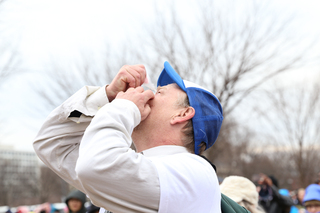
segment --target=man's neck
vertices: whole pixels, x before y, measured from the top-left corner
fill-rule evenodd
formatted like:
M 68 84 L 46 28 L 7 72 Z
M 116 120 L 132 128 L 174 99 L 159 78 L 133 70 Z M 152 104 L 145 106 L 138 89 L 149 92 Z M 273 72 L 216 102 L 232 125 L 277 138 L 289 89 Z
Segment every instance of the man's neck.
M 154 134 L 142 134 L 141 137 L 139 137 L 140 135 L 134 133 L 132 136 L 133 141 L 136 148 L 137 152 L 141 152 L 147 149 L 148 149 L 159 146 L 166 145 L 174 145 L 183 146 L 182 140 L 180 138 L 180 134 L 176 133 L 177 134 L 169 134 L 171 133 L 158 135 Z

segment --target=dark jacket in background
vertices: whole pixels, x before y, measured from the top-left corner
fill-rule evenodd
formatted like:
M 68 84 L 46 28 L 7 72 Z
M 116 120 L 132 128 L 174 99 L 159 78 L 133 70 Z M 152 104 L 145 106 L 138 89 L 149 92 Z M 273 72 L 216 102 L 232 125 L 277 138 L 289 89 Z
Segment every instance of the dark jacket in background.
M 94 213 L 99 212 L 100 208 L 96 206 L 93 204 L 91 204 L 87 209 L 87 213 Z
M 290 211 L 290 207 L 295 204 L 294 203 L 292 199 L 290 197 L 282 195 L 277 191 L 279 191 L 277 187 L 274 185 L 267 189 L 269 189 L 269 199 L 259 199 L 259 203 L 267 213 L 286 213 Z
M 86 213 L 85 203 L 86 201 L 86 195 L 82 192 L 78 190 L 77 190 L 70 192 L 67 197 L 66 196 L 65 202 L 68 207 L 69 211 L 69 213 Z M 71 198 L 75 198 L 81 201 L 82 203 L 82 209 L 81 207 L 80 211 L 76 212 L 72 212 L 69 207 L 68 202 Z

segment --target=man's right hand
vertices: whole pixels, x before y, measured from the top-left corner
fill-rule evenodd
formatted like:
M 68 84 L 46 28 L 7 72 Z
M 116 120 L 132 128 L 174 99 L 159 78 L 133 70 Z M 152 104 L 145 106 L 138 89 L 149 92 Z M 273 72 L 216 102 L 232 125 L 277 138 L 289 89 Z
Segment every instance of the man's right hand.
M 115 98 L 119 92 L 123 92 L 127 91 L 127 89 L 131 88 L 135 88 L 142 85 L 144 83 L 146 76 L 146 70 L 144 66 L 145 65 L 140 64 L 138 65 L 126 65 L 121 68 L 116 76 L 111 83 L 111 84 L 106 87 L 106 93 L 110 103 Z
M 141 121 L 142 121 L 150 114 L 151 110 L 150 105 L 147 103 L 149 100 L 154 98 L 154 95 L 152 91 L 150 90 L 143 91 L 145 90 L 141 87 L 136 87 L 138 88 L 130 88 L 125 92 L 119 92 L 117 96 L 116 95 L 116 99 L 124 99 L 132 101 L 138 108 L 140 112 L 141 116 Z

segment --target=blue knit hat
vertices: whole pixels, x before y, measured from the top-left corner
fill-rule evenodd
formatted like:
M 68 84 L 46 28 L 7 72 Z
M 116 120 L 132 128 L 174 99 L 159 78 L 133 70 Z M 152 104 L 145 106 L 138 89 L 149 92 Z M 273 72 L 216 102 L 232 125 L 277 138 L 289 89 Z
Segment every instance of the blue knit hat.
M 195 146 L 195 155 L 200 153 L 200 145 L 203 141 L 206 145 L 206 149 L 212 146 L 215 142 L 217 138 L 222 124 L 223 118 L 223 114 L 221 105 L 217 97 L 213 94 L 207 90 L 203 88 L 198 85 L 182 79 L 176 72 L 168 62 L 164 62 L 164 68 L 160 75 L 158 79 L 157 86 L 164 86 L 170 84 L 175 83 L 187 94 L 190 105 L 195 109 L 195 114 L 192 120 L 194 134 Z
M 308 201 L 315 200 L 320 201 L 320 185 L 316 184 L 312 184 L 308 186 L 305 191 L 305 195 L 303 200 L 303 204 L 304 203 Z

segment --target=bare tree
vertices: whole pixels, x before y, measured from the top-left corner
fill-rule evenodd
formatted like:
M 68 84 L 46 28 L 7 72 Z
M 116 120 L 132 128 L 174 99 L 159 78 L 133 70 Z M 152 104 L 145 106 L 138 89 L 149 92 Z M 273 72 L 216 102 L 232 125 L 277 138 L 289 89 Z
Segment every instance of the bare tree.
M 147 62 L 153 70 L 161 70 L 162 61 L 168 60 L 183 77 L 198 83 L 210 89 L 221 101 L 224 111 L 224 117 L 228 116 L 248 95 L 266 81 L 281 73 L 292 69 L 305 63 L 305 55 L 309 47 L 302 48 L 295 44 L 301 39 L 298 35 L 294 37 L 287 35 L 288 31 L 293 23 L 293 17 L 289 14 L 285 17 L 264 2 L 252 1 L 246 4 L 229 1 L 224 5 L 219 4 L 215 1 L 198 1 L 193 6 L 194 14 L 189 15 L 198 17 L 194 26 L 187 25 L 183 19 L 179 17 L 178 8 L 171 7 L 171 12 L 156 10 L 157 21 L 147 28 L 147 33 L 143 36 L 146 45 L 142 45 L 142 51 L 148 54 L 139 53 L 141 60 Z M 240 10 L 239 3 L 244 10 Z
M 79 62 L 72 67 L 65 66 L 59 67 L 59 62 L 54 60 L 51 66 L 53 71 L 50 77 L 56 83 L 51 89 L 58 88 L 60 94 L 70 95 L 70 88 L 74 88 L 76 84 L 85 82 L 97 84 L 101 78 L 106 82 L 115 75 L 109 75 L 107 79 L 100 76 L 104 73 L 116 72 L 125 63 L 138 62 L 147 64 L 152 77 L 161 71 L 163 61 L 168 60 L 183 77 L 210 88 L 220 100 L 223 106 L 225 117 L 229 114 L 253 91 L 267 80 L 281 73 L 301 65 L 304 61 L 308 47 L 301 48 L 296 45 L 301 37 L 289 37 L 287 33 L 293 21 L 293 16 L 284 17 L 278 12 L 271 9 L 264 3 L 253 1 L 249 4 L 242 5 L 243 11 L 237 11 L 239 5 L 232 1 L 227 1 L 227 5 L 219 5 L 213 1 L 187 1 L 194 5 L 194 13 L 189 15 L 197 22 L 193 25 L 185 23 L 179 16 L 179 10 L 172 6 L 169 14 L 156 8 L 155 15 L 157 19 L 150 27 L 143 27 L 147 30 L 138 38 L 134 37 L 135 41 L 128 40 L 120 56 L 115 56 L 112 50 L 107 51 L 104 61 L 99 61 L 99 65 L 103 64 L 107 67 L 96 69 L 89 54 L 82 56 L 83 62 Z M 52 102 L 53 98 L 48 98 L 49 92 L 37 89 L 41 96 Z M 92 81 L 88 80 L 94 76 L 100 77 Z M 64 100 L 59 95 L 55 100 Z M 243 13 L 237 17 L 235 13 Z M 115 59 L 118 63 L 112 63 Z M 149 23 L 143 23 L 144 26 Z
M 224 120 L 221 131 L 217 140 L 211 149 L 205 151 L 204 155 L 212 162 L 217 166 L 218 170 L 218 176 L 225 177 L 231 175 L 242 175 L 246 174 L 240 169 L 246 164 L 246 161 L 242 159 L 247 155 L 251 153 L 252 147 L 252 140 L 255 136 L 254 132 L 238 122 L 238 121 L 230 116 Z
M 11 76 L 19 71 L 15 66 L 17 63 L 18 62 L 17 53 L 11 52 L 12 53 L 7 53 L 11 55 L 7 57 L 9 57 L 5 63 L 6 64 L 1 66 L 3 67 L 0 67 L 0 84 L 4 82 L 6 80 Z M 3 49 L 10 47 L 0 47 L 0 50 L 4 52 L 7 52 Z
M 156 7 L 155 11 L 156 21 L 151 24 L 141 36 L 133 41 L 129 40 L 120 56 L 112 55 L 113 51 L 107 48 L 105 60 L 95 61 L 88 54 L 83 56 L 75 63 L 62 63 L 53 59 L 49 74 L 50 83 L 46 82 L 37 84 L 35 91 L 45 100 L 51 108 L 56 106 L 85 84 L 100 85 L 110 82 L 117 71 L 123 64 L 128 64 L 135 62 L 145 63 L 152 80 L 163 68 L 163 61 L 168 60 L 184 79 L 190 80 L 210 89 L 220 100 L 223 106 L 225 119 L 217 142 L 214 149 L 209 149 L 205 154 L 213 161 L 224 155 L 222 150 L 225 149 L 230 159 L 228 167 L 241 156 L 241 152 L 248 153 L 248 150 L 240 149 L 242 147 L 247 148 L 252 140 L 252 131 L 242 129 L 233 112 L 251 93 L 264 83 L 282 73 L 304 65 L 308 54 L 309 46 L 303 46 L 297 45 L 301 39 L 300 34 L 296 32 L 295 36 L 288 34 L 294 22 L 294 16 L 281 11 L 276 11 L 264 2 L 253 1 L 247 2 L 239 7 L 243 2 L 227 1 L 222 5 L 215 1 L 187 1 L 193 5 L 193 12 L 187 15 L 193 17 L 194 24 L 187 24 L 178 9 L 174 7 L 164 11 Z
M 261 118 L 263 118 L 271 129 L 272 134 L 268 134 L 273 146 L 277 147 L 276 151 L 282 156 L 286 153 L 290 155 L 290 161 L 286 163 L 289 168 L 291 163 L 292 170 L 297 172 L 291 175 L 298 177 L 297 184 L 302 187 L 305 187 L 316 180 L 316 176 L 318 172 L 318 166 L 320 162 L 319 152 L 320 150 L 320 134 L 319 130 L 320 120 L 320 87 L 317 83 L 308 87 L 282 88 L 276 85 L 274 91 L 267 92 L 270 102 L 269 108 L 260 112 Z M 278 162 L 281 161 L 281 157 L 274 160 Z
M 20 34 L 17 33 L 13 35 L 12 30 L 10 23 L 7 23 L 5 19 L 8 8 L 6 6 L 9 1 L 5 0 L 0 0 L 0 90 L 2 91 L 4 87 L 3 86 L 6 81 L 11 77 L 15 76 L 22 71 L 18 66 L 21 58 L 17 48 L 19 42 L 19 38 Z M 6 135 L 7 133 L 5 129 L 6 123 L 8 118 L 6 114 L 1 112 L 0 117 L 0 135 L 2 140 L 0 140 L 0 145 L 3 139 L 2 135 Z M 2 102 L 7 104 L 7 100 Z M 1 104 L 3 108 L 6 104 Z
M 231 114 L 249 95 L 267 81 L 284 72 L 306 65 L 309 46 L 302 47 L 297 45 L 302 35 L 289 36 L 288 32 L 294 23 L 294 16 L 283 11 L 279 12 L 272 8 L 265 2 L 257 1 L 244 2 L 227 1 L 222 5 L 215 1 L 191 1 L 194 13 L 188 16 L 196 17 L 194 25 L 186 24 L 187 17 L 179 17 L 179 9 L 174 7 L 170 9 L 160 10 L 156 8 L 156 22 L 146 28 L 147 33 L 142 35 L 145 42 L 141 45 L 140 51 L 137 55 L 141 61 L 145 61 L 152 70 L 162 70 L 162 61 L 168 60 L 182 77 L 210 89 L 220 100 L 223 108 L 225 120 L 220 132 L 217 143 L 205 153 L 208 158 L 215 162 L 224 156 L 223 148 L 228 154 L 230 162 L 234 161 L 232 155 L 241 155 L 241 152 L 233 153 L 228 145 L 240 144 L 241 139 L 235 137 L 231 138 L 229 133 L 237 129 L 226 130 L 229 115 L 233 119 L 238 116 Z M 252 134 L 247 134 L 247 143 L 252 142 Z M 234 125 L 233 128 L 237 128 L 241 125 Z
M 37 78 L 34 79 L 34 82 L 29 82 L 32 89 L 39 98 L 41 104 L 34 105 L 33 109 L 27 109 L 31 113 L 35 114 L 40 112 L 47 113 L 59 105 L 82 87 L 86 85 L 95 86 L 102 86 L 112 81 L 118 70 L 123 65 L 120 65 L 115 56 L 111 56 L 108 47 L 106 47 L 103 53 L 104 60 L 97 60 L 88 53 L 83 53 L 77 60 L 71 61 L 62 61 L 58 59 L 53 55 L 50 62 L 47 63 L 45 72 Z
M 10 23 L 6 23 L 5 16 L 8 9 L 7 7 L 6 9 L 7 0 L 0 0 L 0 41 L 1 39 L 0 46 L 0 86 L 4 81 L 8 79 L 8 77 L 21 71 L 17 66 L 20 61 L 20 56 L 17 47 L 19 40 L 19 35 L 17 34 L 12 35 L 12 29 L 10 25 Z M 12 39 L 12 36 L 13 37 L 17 39 Z M 10 37 L 11 39 L 6 39 Z

